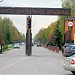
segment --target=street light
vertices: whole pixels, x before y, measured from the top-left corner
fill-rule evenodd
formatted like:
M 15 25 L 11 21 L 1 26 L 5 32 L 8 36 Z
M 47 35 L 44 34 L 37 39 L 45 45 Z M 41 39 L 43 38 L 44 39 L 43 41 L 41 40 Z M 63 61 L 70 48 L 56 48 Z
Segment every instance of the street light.
M 3 0 L 0 0 L 1 3 Z

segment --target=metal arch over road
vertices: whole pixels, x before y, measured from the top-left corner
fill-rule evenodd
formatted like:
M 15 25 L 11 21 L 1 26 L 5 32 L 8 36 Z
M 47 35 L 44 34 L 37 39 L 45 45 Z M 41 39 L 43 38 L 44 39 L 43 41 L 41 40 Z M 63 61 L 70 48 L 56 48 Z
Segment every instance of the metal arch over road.
M 55 15 L 68 16 L 71 14 L 71 9 L 57 8 L 38 8 L 24 7 L 0 7 L 0 14 L 5 14 L 18 15 Z M 26 28 L 27 26 L 26 40 L 26 55 L 30 56 L 31 54 L 31 48 L 32 50 L 31 45 L 32 37 L 31 28 L 32 27 L 28 28 L 28 21 L 27 19 L 27 22 L 26 26 L 27 24 Z M 26 17 L 29 18 L 31 19 L 31 17 Z M 31 27 L 31 22 L 30 25 Z
M 9 14 L 22 15 L 62 15 L 67 16 L 71 14 L 71 9 L 57 8 L 39 8 L 25 7 L 0 7 L 0 14 Z

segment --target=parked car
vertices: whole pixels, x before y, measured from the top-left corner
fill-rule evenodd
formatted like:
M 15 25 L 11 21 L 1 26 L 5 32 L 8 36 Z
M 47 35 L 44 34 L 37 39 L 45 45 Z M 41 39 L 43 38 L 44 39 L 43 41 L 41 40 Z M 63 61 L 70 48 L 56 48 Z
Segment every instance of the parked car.
M 25 45 L 25 42 L 22 42 L 21 45 Z
M 65 48 L 64 51 L 63 56 L 68 57 L 73 55 L 74 53 L 75 55 L 75 43 L 74 45 L 70 45 Z
M 63 68 L 68 71 L 70 71 L 75 75 L 75 54 L 70 57 L 65 57 L 64 60 Z
M 62 55 L 64 53 L 64 49 L 71 44 L 67 43 L 65 43 L 63 47 L 62 48 Z
M 19 43 L 15 43 L 14 46 L 14 48 L 20 48 L 20 44 Z

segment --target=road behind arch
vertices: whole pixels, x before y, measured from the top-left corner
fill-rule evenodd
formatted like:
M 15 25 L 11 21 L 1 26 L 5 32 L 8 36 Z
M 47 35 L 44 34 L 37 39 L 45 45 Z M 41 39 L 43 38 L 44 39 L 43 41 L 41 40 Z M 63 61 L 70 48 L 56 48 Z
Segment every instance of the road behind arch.
M 64 60 L 63 60 L 64 58 L 61 53 L 62 52 L 58 53 L 60 54 L 52 52 L 49 50 L 42 47 L 35 47 L 37 46 L 32 47 L 32 55 L 30 56 L 26 56 L 25 53 L 25 47 L 23 44 L 20 49 L 13 49 L 2 54 L 0 54 L 0 73 L 1 75 L 6 74 L 30 74 L 34 75 L 32 74 L 39 74 L 37 75 L 45 74 L 43 75 L 50 74 L 48 75 L 52 74 L 59 75 L 57 74 L 62 75 L 72 75 L 71 72 L 66 71 L 64 70 L 62 65 L 63 65 Z

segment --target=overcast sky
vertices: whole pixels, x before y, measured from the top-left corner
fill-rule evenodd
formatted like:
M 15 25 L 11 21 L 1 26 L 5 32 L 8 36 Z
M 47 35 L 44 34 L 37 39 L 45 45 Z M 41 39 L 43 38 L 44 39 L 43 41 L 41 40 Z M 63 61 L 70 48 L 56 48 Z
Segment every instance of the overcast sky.
M 37 7 L 52 8 L 61 8 L 61 0 L 2 0 L 4 1 L 0 2 L 0 7 Z M 37 16 L 32 15 L 32 30 L 33 38 L 37 32 L 38 34 L 38 32 L 41 28 L 45 28 L 49 26 L 48 25 L 52 24 L 51 23 L 56 21 L 58 16 L 48 15 L 43 15 L 39 16 L 41 15 L 35 15 Z M 15 26 L 16 27 L 17 27 L 19 31 L 25 34 L 26 32 L 26 15 L 6 15 L 2 14 L 4 15 L 0 14 L 1 17 L 5 17 L 10 18 L 13 22 Z

